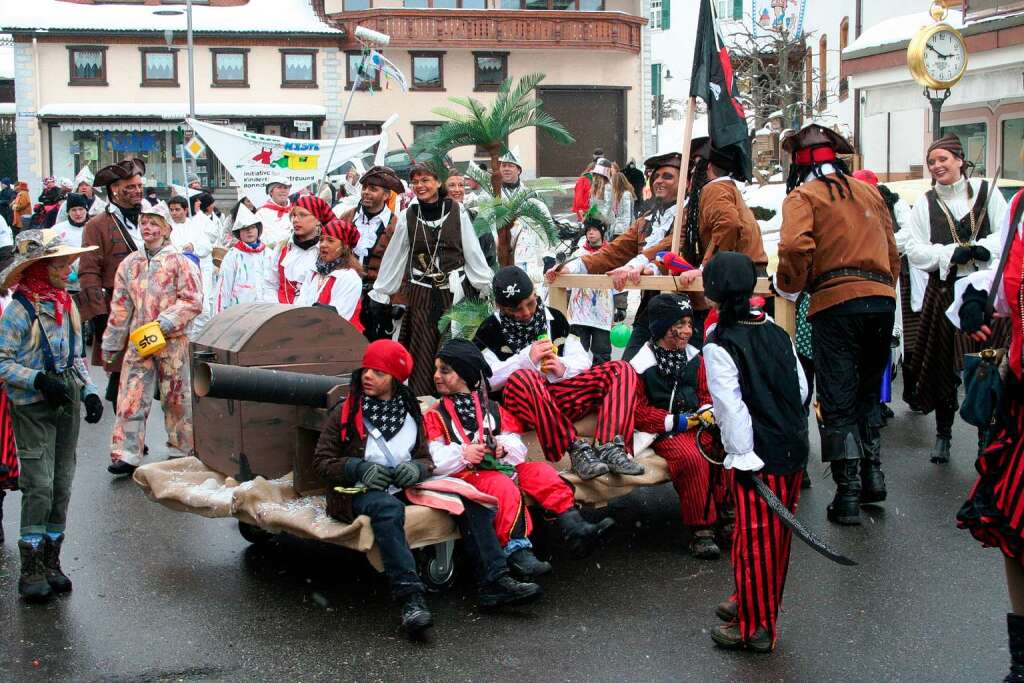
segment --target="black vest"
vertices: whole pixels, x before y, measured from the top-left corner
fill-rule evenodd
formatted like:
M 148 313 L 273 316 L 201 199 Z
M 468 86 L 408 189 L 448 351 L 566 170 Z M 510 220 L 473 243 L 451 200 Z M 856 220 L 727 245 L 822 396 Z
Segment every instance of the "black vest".
M 691 412 L 700 407 L 697 392 L 698 371 L 701 361 L 700 353 L 688 361 L 678 379 L 666 375 L 660 371 L 656 362 L 639 374 L 643 381 L 648 401 L 652 406 L 676 414 Z M 651 353 L 650 349 L 645 349 L 644 352 Z M 669 405 L 671 398 L 673 405 Z
M 440 270 L 446 274 L 463 267 L 465 263 L 462 246 L 460 207 L 450 199 L 446 198 L 442 202 L 448 217 L 439 229 L 418 228 L 418 220 L 420 207 L 417 203 L 409 207 L 406 213 L 408 234 L 411 247 L 410 269 L 424 270 L 420 256 L 423 256 L 428 264 L 436 246 L 436 256 Z M 424 231 L 428 237 L 424 239 Z M 436 240 L 440 240 L 439 246 Z
M 491 350 L 499 360 L 504 361 L 516 354 L 509 346 L 497 315 L 490 315 L 478 328 L 473 340 L 480 350 Z M 570 326 L 564 315 L 556 309 L 546 307 L 551 316 L 549 323 L 551 340 L 559 356 L 563 356 L 565 344 L 570 334 Z
M 930 229 L 930 239 L 933 244 L 949 245 L 953 243 L 953 238 L 950 232 L 950 227 L 945 213 L 941 207 L 934 187 L 926 193 L 929 211 Z M 971 211 L 976 219 L 981 218 L 974 241 L 987 237 L 991 231 L 989 219 L 986 209 L 989 190 L 989 183 L 983 180 L 977 193 Z M 960 241 L 965 242 L 969 241 L 971 233 L 970 216 L 966 214 L 958 221 L 954 220 L 954 225 L 960 235 Z
M 438 402 L 436 407 L 446 431 L 447 440 L 453 444 L 463 444 L 459 428 L 460 426 L 470 440 L 474 439 L 476 433 L 466 430 L 459 417 L 454 411 L 449 412 L 446 403 L 443 399 Z M 489 408 L 490 418 L 485 418 L 493 435 L 501 434 L 501 422 L 499 404 L 495 401 L 489 401 Z
M 759 324 L 738 324 L 728 327 L 716 326 L 706 342 L 718 345 L 728 352 L 737 367 L 742 398 L 748 409 L 752 421 L 755 453 L 765 462 L 764 473 L 778 475 L 791 474 L 803 469 L 807 462 L 809 450 L 807 416 L 801 398 L 795 357 L 789 335 L 774 323 L 766 322 Z

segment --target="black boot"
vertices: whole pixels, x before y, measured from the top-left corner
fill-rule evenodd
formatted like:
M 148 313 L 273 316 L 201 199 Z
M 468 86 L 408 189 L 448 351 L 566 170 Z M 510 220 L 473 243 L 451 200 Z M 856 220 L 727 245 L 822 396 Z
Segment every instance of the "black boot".
M 575 507 L 558 515 L 558 523 L 564 539 L 571 553 L 576 557 L 585 557 L 593 551 L 600 537 L 608 531 L 615 523 L 613 519 L 606 517 L 596 524 L 589 523 Z
M 533 553 L 531 548 L 523 547 L 513 552 L 508 556 L 507 561 L 510 569 L 519 579 L 530 579 L 548 574 L 552 571 L 552 566 L 549 562 L 540 561 Z
M 422 593 L 412 593 L 407 597 L 402 607 L 401 618 L 401 624 L 410 638 L 415 637 L 434 624 L 432 615 L 427 607 Z
M 51 597 L 52 590 L 46 578 L 46 569 L 44 561 L 44 548 L 42 542 L 37 545 L 25 540 L 19 540 L 18 544 L 21 558 L 21 573 L 18 586 L 19 595 L 28 602 L 41 602 Z
M 862 441 L 864 457 L 860 461 L 861 466 L 860 473 L 861 488 L 860 499 L 861 504 L 867 504 L 878 503 L 886 500 L 887 494 L 884 474 L 881 469 L 880 452 L 880 438 Z
M 951 439 L 948 437 L 937 436 L 935 445 L 931 451 L 930 462 L 937 464 L 948 464 L 950 457 Z
M 836 487 L 836 492 L 833 500 L 826 510 L 829 521 L 842 525 L 860 525 L 859 511 L 861 488 L 861 483 L 858 477 L 858 460 L 850 460 L 831 461 L 830 467 Z
M 1004 679 L 1004 683 L 1024 683 L 1024 616 L 1013 613 L 1007 613 L 1007 620 L 1008 639 L 1011 658 L 1011 664 L 1009 673 Z
M 60 562 L 60 555 L 65 536 L 61 534 L 55 541 L 48 533 L 44 538 L 44 562 L 46 570 L 46 579 L 54 593 L 65 593 L 72 591 L 72 581 L 63 573 Z
M 978 456 L 980 456 L 990 443 L 991 437 L 991 430 L 988 428 L 978 428 L 977 432 L 978 434 Z
M 137 466 L 119 460 L 117 463 L 113 463 L 107 467 L 107 471 L 112 474 L 117 476 L 124 475 L 132 475 L 137 468 Z
M 499 607 L 526 604 L 534 601 L 542 595 L 542 589 L 538 584 L 518 581 L 506 574 L 497 580 L 482 586 L 479 592 L 478 605 L 483 609 L 489 609 Z
M 608 473 L 610 468 L 597 457 L 591 445 L 584 440 L 578 439 L 569 446 L 569 453 L 573 471 L 583 480 L 589 480 Z
M 803 475 L 801 479 L 801 484 L 800 488 L 803 490 L 812 489 L 812 484 L 806 465 L 803 469 Z

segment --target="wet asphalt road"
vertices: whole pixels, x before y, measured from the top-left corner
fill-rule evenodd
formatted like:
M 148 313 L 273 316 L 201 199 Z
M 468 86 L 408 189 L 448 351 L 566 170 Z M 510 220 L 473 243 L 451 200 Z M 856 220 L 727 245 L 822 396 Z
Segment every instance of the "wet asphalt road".
M 43 606 L 24 606 L 16 600 L 18 494 L 9 495 L 4 507 L 6 540 L 0 553 L 0 681 L 344 680 L 753 681 L 996 681 L 1005 675 L 1008 661 L 1004 615 L 1008 607 L 999 551 L 983 549 L 953 524 L 954 515 L 973 480 L 975 433 L 958 423 L 952 464 L 944 468 L 928 463 L 933 418 L 909 413 L 897 402 L 897 416 L 882 436 L 890 500 L 869 514 L 860 528 L 834 528 L 823 519 L 833 488 L 820 463 L 810 466 L 814 487 L 802 497 L 799 515 L 833 544 L 862 563 L 856 568 L 840 568 L 795 541 L 780 628 L 779 650 L 769 656 L 727 653 L 712 647 L 707 630 L 717 623 L 713 607 L 732 590 L 729 561 L 696 561 L 687 555 L 674 494 L 669 484 L 632 495 L 595 514 L 612 514 L 619 529 L 608 545 L 586 561 L 567 558 L 551 533 L 538 554 L 551 554 L 556 572 L 542 581 L 546 594 L 540 604 L 496 615 L 477 614 L 470 568 L 461 566 L 453 589 L 428 598 L 437 623 L 427 644 L 410 644 L 401 636 L 384 580 L 358 554 L 291 539 L 256 548 L 240 538 L 234 520 L 211 520 L 176 512 L 149 501 L 135 484 L 106 474 L 110 412 L 99 426 L 84 426 L 63 565 L 75 582 L 74 593 Z M 153 412 L 149 442 L 155 459 L 165 455 L 158 411 Z

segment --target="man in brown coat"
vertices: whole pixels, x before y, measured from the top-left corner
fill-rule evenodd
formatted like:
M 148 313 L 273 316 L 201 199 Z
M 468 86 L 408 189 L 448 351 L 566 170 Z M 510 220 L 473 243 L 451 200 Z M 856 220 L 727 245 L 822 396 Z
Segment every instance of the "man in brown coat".
M 887 363 L 895 309 L 894 283 L 898 281 L 900 262 L 888 208 L 874 187 L 848 176 L 847 166 L 835 155 L 855 152 L 847 141 L 831 130 L 812 123 L 782 143 L 793 156 L 783 213 L 775 287 L 779 295 L 794 301 L 804 289 L 812 296 L 807 318 L 812 324 L 812 343 L 822 424 L 821 431 L 822 459 L 829 463 L 837 491 L 827 513 L 830 521 L 845 525 L 859 524 L 859 505 L 885 501 L 886 487 L 880 464 L 880 383 Z
M 94 340 L 101 339 L 106 326 L 115 275 L 119 265 L 127 255 L 143 247 L 138 223 L 144 188 L 143 179 L 146 168 L 144 162 L 138 159 L 128 159 L 103 168 L 96 174 L 94 186 L 105 188 L 108 203 L 103 212 L 90 219 L 83 228 L 82 247 L 99 247 L 79 259 L 80 311 L 82 319 L 92 321 Z M 104 397 L 116 405 L 117 394 L 123 353 L 111 364 L 104 366 L 110 376 Z M 101 365 L 100 343 L 94 341 L 91 361 L 93 365 Z
M 767 258 L 763 245 L 760 228 L 753 214 L 746 204 L 736 181 L 746 179 L 748 173 L 739 166 L 738 155 L 731 152 L 734 147 L 723 150 L 712 148 L 707 166 L 707 182 L 700 194 L 699 209 L 699 223 L 702 258 L 701 264 L 705 266 L 718 251 L 734 251 L 748 255 L 762 275 L 766 274 Z

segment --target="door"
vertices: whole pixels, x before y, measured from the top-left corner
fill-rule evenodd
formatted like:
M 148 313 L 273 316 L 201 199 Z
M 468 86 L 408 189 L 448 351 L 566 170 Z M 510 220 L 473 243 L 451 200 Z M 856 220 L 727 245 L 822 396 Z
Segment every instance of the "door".
M 543 102 L 543 109 L 563 125 L 576 139 L 572 145 L 561 145 L 541 131 L 537 137 L 537 176 L 574 177 L 580 175 L 592 159 L 592 153 L 595 148 L 602 148 L 608 158 L 624 166 L 628 160 L 626 156 L 626 91 L 621 88 L 585 88 L 566 86 L 538 88 L 538 96 Z

